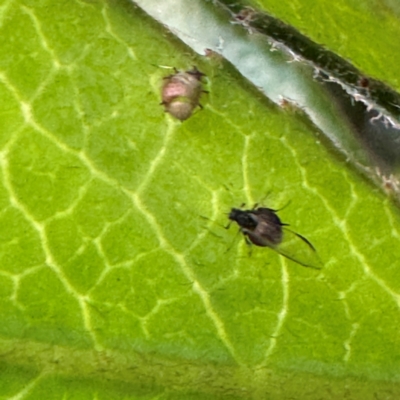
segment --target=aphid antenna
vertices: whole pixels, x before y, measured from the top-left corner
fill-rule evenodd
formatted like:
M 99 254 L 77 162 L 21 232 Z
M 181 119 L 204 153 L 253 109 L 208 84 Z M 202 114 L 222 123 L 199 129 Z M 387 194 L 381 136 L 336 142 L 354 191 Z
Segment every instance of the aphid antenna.
M 292 201 L 290 200 L 288 200 L 286 204 L 280 208 L 275 210 L 277 212 L 278 212 L 284 209 L 290 205 Z
M 223 227 L 228 230 L 233 222 L 234 222 L 233 220 L 229 220 L 228 224 L 225 226 Z M 229 219 L 230 212 L 226 213 L 225 214 Z
M 211 219 L 208 217 L 201 215 L 199 215 L 200 218 L 213 222 L 214 224 L 218 224 L 217 225 L 226 229 L 226 227 L 220 223 L 216 221 Z
M 179 73 L 179 71 L 176 67 L 172 67 L 170 68 L 174 69 L 174 74 L 163 77 L 163 80 L 169 79 L 174 76 L 174 75 Z
M 272 191 L 271 189 L 270 191 L 268 191 L 262 199 L 254 205 L 253 209 L 255 209 L 259 207 L 259 206 L 263 207 L 263 205 L 266 201 L 267 198 L 271 195 Z M 288 206 L 291 202 L 291 200 L 288 200 L 288 201 L 285 205 L 280 208 L 276 209 L 270 209 L 274 211 L 274 212 L 278 212 L 282 210 Z
M 278 212 L 284 209 L 291 204 L 291 202 L 293 201 L 289 200 L 288 201 L 285 205 L 280 208 L 276 209 L 272 209 L 272 208 L 270 209 L 274 211 L 274 212 Z M 261 204 L 262 207 L 262 202 L 260 203 L 255 203 L 252 209 L 253 210 L 257 209 Z
M 265 195 L 259 202 L 254 205 L 254 210 L 257 206 L 258 207 L 259 204 L 263 204 L 268 197 L 269 197 L 271 193 L 271 189 L 270 191 L 268 191 Z
M 209 234 L 210 234 L 215 237 L 221 240 L 224 239 L 223 236 L 221 236 L 214 232 L 211 228 L 212 227 L 205 225 L 207 226 L 203 226 L 203 229 L 207 230 Z M 224 226 L 217 222 L 212 220 L 209 218 L 205 216 L 200 215 L 200 219 L 201 218 L 205 220 L 210 221 L 217 224 L 218 225 L 222 227 L 224 227 Z
M 289 201 L 286 205 L 279 209 L 269 209 L 273 212 L 276 213 L 285 208 L 289 205 L 291 201 Z M 253 205 L 252 211 L 256 211 L 259 207 L 259 204 L 257 203 Z M 283 226 L 290 226 L 290 224 L 286 223 L 282 223 L 281 221 L 280 225 Z

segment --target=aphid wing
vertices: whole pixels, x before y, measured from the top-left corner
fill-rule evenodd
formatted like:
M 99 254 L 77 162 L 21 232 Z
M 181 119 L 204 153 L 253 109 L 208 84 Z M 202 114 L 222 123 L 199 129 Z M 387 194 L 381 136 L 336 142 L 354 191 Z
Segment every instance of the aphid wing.
M 280 254 L 303 266 L 317 269 L 321 269 L 323 265 L 316 252 L 312 244 L 303 236 L 292 231 L 287 228 L 283 228 L 283 237 L 281 243 L 275 246 L 269 246 L 271 247 Z
M 302 240 L 307 245 L 315 252 L 316 252 L 316 250 L 310 241 L 303 236 L 297 233 L 290 230 L 291 229 L 286 228 L 286 230 L 292 233 Z

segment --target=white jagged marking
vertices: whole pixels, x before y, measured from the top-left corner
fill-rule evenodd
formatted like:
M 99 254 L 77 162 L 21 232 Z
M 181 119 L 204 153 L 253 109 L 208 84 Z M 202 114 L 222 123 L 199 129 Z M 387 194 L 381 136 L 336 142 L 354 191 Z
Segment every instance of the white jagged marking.
M 23 98 L 16 88 L 13 86 L 2 72 L 0 72 L 0 80 L 10 92 L 14 97 L 20 106 L 21 113 L 23 117 L 26 124 L 31 124 L 33 120 L 32 115 L 32 110 L 31 105 L 30 103 L 23 100 Z
M 68 154 L 72 154 L 78 157 L 94 176 L 113 186 L 120 187 L 123 192 L 129 197 L 137 208 L 146 218 L 156 234 L 162 247 L 172 255 L 181 267 L 188 280 L 193 283 L 193 289 L 199 296 L 202 301 L 208 316 L 213 323 L 220 338 L 236 362 L 240 364 L 239 360 L 225 330 L 224 324 L 214 310 L 208 293 L 195 278 L 193 271 L 189 268 L 183 255 L 176 251 L 167 241 L 164 237 L 153 215 L 148 212 L 143 206 L 137 194 L 121 186 L 119 182 L 109 176 L 105 173 L 98 170 L 84 152 L 78 151 L 72 149 L 53 134 L 40 125 L 34 118 L 30 105 L 22 102 L 17 90 L 7 81 L 3 75 L 0 76 L 10 90 L 22 106 L 21 109 L 24 115 L 26 123 L 34 128 L 45 137 L 47 138 L 59 148 Z M 79 294 L 68 282 L 61 269 L 55 262 L 47 245 L 47 240 L 43 226 L 36 221 L 27 211 L 25 207 L 16 198 L 13 194 L 10 185 L 8 190 L 18 209 L 21 210 L 32 225 L 38 231 L 49 264 L 60 276 L 61 280 L 69 292 L 75 295 L 81 306 L 83 319 L 86 327 L 91 335 L 96 348 L 102 349 L 95 336 L 91 327 L 90 318 L 90 314 L 86 309 L 86 297 Z M 161 150 L 152 165 L 151 174 L 146 177 L 140 188 L 143 189 L 149 180 L 151 175 L 158 166 L 166 150 Z M 169 129 L 169 133 L 165 143 L 167 143 L 175 125 L 172 121 Z M 1 164 L 4 168 L 5 157 Z
M 285 136 L 280 139 L 280 140 L 291 152 L 300 172 L 302 176 L 302 186 L 306 189 L 322 200 L 323 203 L 326 208 L 332 215 L 335 225 L 341 230 L 349 245 L 350 251 L 358 260 L 365 274 L 378 284 L 386 293 L 388 293 L 399 309 L 400 307 L 400 295 L 392 289 L 379 277 L 375 274 L 362 253 L 358 250 L 358 246 L 354 244 L 349 232 L 346 220 L 339 217 L 334 209 L 330 205 L 325 197 L 321 196 L 316 188 L 312 187 L 308 182 L 306 170 L 299 161 L 296 151 L 291 146 L 287 144 Z M 354 191 L 352 196 L 355 196 Z
M 33 95 L 30 99 L 33 102 L 38 96 L 42 94 L 45 89 L 49 84 L 55 78 L 57 71 L 61 68 L 61 64 L 56 55 L 56 53 L 50 46 L 48 41 L 45 36 L 43 32 L 39 21 L 32 10 L 25 6 L 21 6 L 21 9 L 28 15 L 31 20 L 39 38 L 42 48 L 49 54 L 52 61 L 52 70 L 47 73 L 45 78 L 40 83 L 37 89 Z
M 40 373 L 38 376 L 29 383 L 19 392 L 15 395 L 11 397 L 7 398 L 7 400 L 22 400 L 26 398 L 28 398 L 35 386 L 39 384 L 43 377 L 46 376 L 46 373 Z
M 277 317 L 277 323 L 275 328 L 271 336 L 270 344 L 265 354 L 265 358 L 263 362 L 257 367 L 264 367 L 267 363 L 269 358 L 275 349 L 277 345 L 277 339 L 280 334 L 288 314 L 289 302 L 289 276 L 287 268 L 286 261 L 283 257 L 279 257 L 282 267 L 281 269 L 282 273 L 282 279 L 281 277 L 283 297 L 281 309 Z
M 127 43 L 122 40 L 114 31 L 112 27 L 112 25 L 107 14 L 107 9 L 109 8 L 105 5 L 102 9 L 102 15 L 105 22 L 106 28 L 106 32 L 107 32 L 112 36 L 114 40 L 126 47 L 127 49 L 128 54 L 131 59 L 137 61 L 137 57 L 131 47 L 127 45 Z
M 197 280 L 193 272 L 187 263 L 184 256 L 176 251 L 168 242 L 164 236 L 159 225 L 152 214 L 148 212 L 146 208 L 143 205 L 138 195 L 134 194 L 132 197 L 133 202 L 137 208 L 145 217 L 156 234 L 162 248 L 170 254 L 171 254 L 181 268 L 188 281 L 192 283 L 193 291 L 197 293 L 202 301 L 208 316 L 212 321 L 221 340 L 229 351 L 235 361 L 240 364 L 239 360 L 225 330 L 224 324 L 215 311 L 211 303 L 210 297 L 208 293 Z
M 78 192 L 78 193 L 68 206 L 64 209 L 59 211 L 56 211 L 55 214 L 48 218 L 47 218 L 45 222 L 48 223 L 61 218 L 68 216 L 68 217 L 72 215 L 75 209 L 82 200 L 87 193 L 91 184 L 93 179 L 89 179 L 83 186 L 79 187 Z
M 168 126 L 166 134 L 164 136 L 164 141 L 158 153 L 150 164 L 148 168 L 147 174 L 143 177 L 142 181 L 137 190 L 137 194 L 141 192 L 145 189 L 153 174 L 161 162 L 164 157 L 168 147 L 170 141 L 177 125 L 171 118 L 169 118 Z
M 8 0 L 4 2 L 3 3 L 0 7 L 0 28 L 2 27 L 3 23 L 4 20 L 7 14 L 7 12 L 13 2 L 13 0 Z
M 20 103 L 21 107 L 21 111 L 25 121 L 28 125 L 32 119 L 32 111 L 30 103 L 24 102 L 19 94 L 15 91 L 14 95 L 15 94 L 17 98 L 17 99 Z M 8 89 L 10 88 L 8 87 L 7 87 Z
M 185 255 L 190 253 L 195 247 L 199 245 L 206 236 L 209 230 L 216 219 L 219 211 L 218 204 L 218 195 L 217 191 L 212 191 L 212 196 L 211 200 L 212 208 L 212 214 L 210 219 L 205 229 L 203 229 L 201 233 L 197 235 L 195 239 L 184 253 Z
M 400 234 L 393 220 L 393 217 L 390 212 L 388 207 L 389 207 L 390 202 L 389 198 L 387 198 L 384 203 L 385 206 L 383 207 L 384 209 L 390 224 L 391 230 L 391 235 L 397 239 L 400 239 Z
M 213 188 L 206 182 L 197 175 L 191 175 L 181 164 L 177 162 L 173 162 L 174 167 L 175 166 L 184 174 L 189 178 L 194 180 L 203 188 L 207 190 L 210 194 L 214 194 L 215 191 L 217 191 Z
M 17 308 L 21 310 L 25 310 L 25 306 L 19 302 L 18 298 L 18 294 L 20 287 L 20 282 L 22 278 L 28 275 L 33 274 L 42 269 L 46 268 L 46 266 L 42 265 L 38 266 L 32 267 L 26 269 L 22 272 L 20 274 L 14 275 L 13 276 L 14 287 L 10 299 L 11 301 Z
M 173 249 L 163 236 L 153 216 L 149 213 L 144 211 L 143 207 L 137 207 L 141 202 L 138 197 L 126 188 L 121 188 L 132 200 L 136 207 L 140 210 L 150 223 L 154 230 L 161 244 L 178 262 L 181 266 L 187 277 L 189 277 L 193 275 L 186 263 L 184 257 Z M 207 314 L 213 322 L 221 339 L 232 355 L 235 360 L 239 363 L 233 347 L 228 338 L 222 322 L 212 308 L 208 293 L 199 284 L 193 289 L 197 289 L 197 293 L 203 301 Z M 34 121 L 31 119 L 30 123 L 34 125 L 41 133 L 45 133 L 45 136 L 51 138 L 52 142 L 57 143 L 60 148 L 65 149 L 68 153 L 77 154 L 83 163 L 88 167 L 92 174 L 109 184 L 118 185 L 118 182 L 106 175 L 105 173 L 98 171 L 84 153 L 78 153 L 70 149 Z M 189 281 L 195 282 L 194 278 Z
M 51 48 L 45 35 L 44 34 L 39 21 L 34 13 L 31 9 L 26 6 L 21 6 L 21 9 L 30 17 L 35 28 L 38 36 L 40 40 L 42 46 L 45 51 L 50 55 L 53 60 L 54 67 L 57 69 L 61 66 L 61 62 L 59 61 L 55 51 Z
M 96 349 L 101 350 L 102 348 L 98 342 L 98 341 L 91 326 L 91 322 L 88 316 L 89 314 L 86 307 L 85 297 L 79 294 L 69 282 L 62 269 L 56 262 L 49 247 L 44 225 L 36 220 L 35 219 L 28 210 L 25 205 L 23 205 L 15 194 L 12 185 L 9 173 L 9 168 L 6 154 L 3 154 L 3 156 L 0 160 L 0 166 L 3 172 L 4 182 L 4 186 L 8 193 L 11 205 L 21 212 L 21 213 L 39 235 L 43 251 L 46 257 L 46 264 L 56 273 L 67 292 L 72 295 L 77 299 L 81 309 L 84 325 L 89 334 L 90 334 Z
M 350 308 L 347 301 L 347 295 L 352 292 L 356 290 L 358 285 L 360 285 L 362 281 L 358 281 L 352 283 L 348 289 L 344 291 L 340 291 L 338 298 L 343 305 L 346 317 L 351 324 L 351 328 L 347 339 L 343 342 L 344 352 L 343 360 L 346 364 L 350 360 L 351 354 L 351 343 L 361 324 L 360 322 L 351 322 L 353 319 L 351 313 Z M 365 280 L 369 278 L 365 277 L 362 279 Z
M 357 323 L 353 323 L 352 326 L 350 333 L 349 338 L 344 342 L 345 354 L 343 358 L 344 362 L 347 363 L 349 362 L 351 355 L 351 343 L 354 337 L 358 330 L 360 325 Z
M 17 298 L 17 294 L 19 287 L 20 279 L 22 274 L 13 274 L 7 271 L 0 270 L 0 276 L 7 278 L 12 284 L 12 292 L 9 297 L 11 302 L 14 306 L 15 307 L 23 311 L 24 307 L 18 302 Z
M 242 160 L 243 176 L 243 182 L 245 190 L 246 197 L 248 202 L 249 202 L 252 207 L 254 203 L 252 196 L 251 197 L 251 192 L 248 175 L 248 158 L 247 156 L 249 148 L 251 136 L 247 135 L 244 138 L 245 141 L 244 144 Z
M 160 312 L 162 312 L 162 308 L 166 305 L 172 304 L 182 299 L 180 298 L 172 298 L 168 299 L 157 299 L 157 301 L 155 305 L 145 316 L 141 317 L 135 316 L 141 323 L 142 329 L 148 339 L 152 336 L 151 335 L 148 330 L 147 325 L 150 318 Z M 131 310 L 127 310 L 127 312 L 132 314 Z

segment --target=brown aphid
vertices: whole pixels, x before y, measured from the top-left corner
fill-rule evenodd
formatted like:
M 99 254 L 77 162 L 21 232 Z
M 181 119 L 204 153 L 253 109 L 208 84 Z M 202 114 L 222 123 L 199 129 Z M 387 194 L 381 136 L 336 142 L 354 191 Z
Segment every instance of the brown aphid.
M 202 108 L 199 102 L 202 91 L 203 93 L 201 78 L 205 75 L 195 67 L 193 69 L 185 72 L 179 71 L 172 75 L 165 77 L 165 82 L 162 88 L 162 100 L 161 104 L 165 106 L 165 111 L 169 113 L 176 118 L 183 121 L 189 118 L 193 113 L 196 107 Z

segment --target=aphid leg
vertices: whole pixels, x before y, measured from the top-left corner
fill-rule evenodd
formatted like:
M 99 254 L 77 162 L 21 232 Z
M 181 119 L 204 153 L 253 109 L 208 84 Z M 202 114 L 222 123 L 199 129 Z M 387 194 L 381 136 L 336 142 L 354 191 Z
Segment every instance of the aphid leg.
M 252 243 L 248 237 L 246 235 L 245 238 L 246 245 L 251 246 L 252 244 Z
M 228 223 L 229 224 L 224 227 L 225 229 L 229 229 L 233 221 L 231 221 Z
M 280 211 L 284 209 L 289 205 L 290 205 L 291 201 L 290 199 L 286 204 L 279 209 L 273 211 L 279 212 L 277 211 Z
M 240 232 L 240 230 L 238 230 L 236 234 L 234 239 L 233 240 L 231 244 L 225 252 L 226 253 L 232 248 L 235 243 L 237 237 Z
M 246 236 L 245 235 L 245 240 L 246 244 L 248 247 L 249 251 L 248 254 L 250 258 L 252 256 L 252 252 L 253 248 L 252 243 L 248 237 Z
M 187 71 L 188 73 L 196 76 L 200 78 L 204 76 L 205 76 L 207 75 L 199 71 L 195 65 L 193 65 L 193 70 L 191 71 Z
M 227 227 L 216 221 L 211 219 L 208 217 L 203 215 L 199 215 L 200 218 L 211 222 L 213 224 L 215 224 L 219 226 L 220 227 L 227 229 L 229 227 Z

